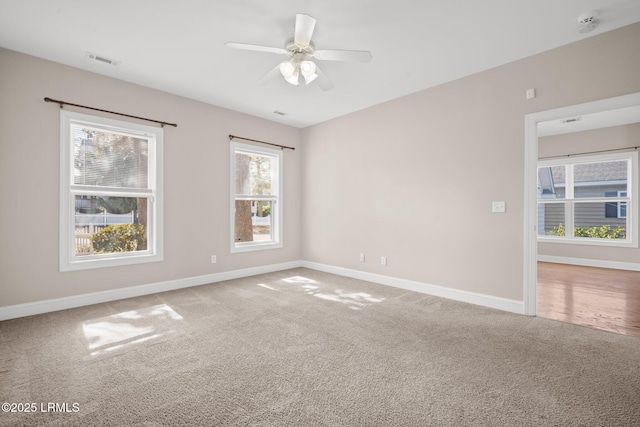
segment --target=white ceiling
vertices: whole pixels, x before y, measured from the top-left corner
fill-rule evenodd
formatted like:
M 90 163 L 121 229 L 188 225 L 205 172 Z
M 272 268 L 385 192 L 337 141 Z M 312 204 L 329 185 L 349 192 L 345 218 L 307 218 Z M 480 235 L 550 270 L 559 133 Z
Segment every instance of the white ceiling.
M 76 0 L 0 0 L 0 46 L 6 48 L 289 125 L 305 127 L 509 62 L 640 21 L 640 0 L 336 0 L 228 0 L 118 0 L 98 1 Z M 318 19 L 312 39 L 317 49 L 371 50 L 374 59 L 369 63 L 317 62 L 336 87 L 326 93 L 316 85 L 294 87 L 279 78 L 264 86 L 255 83 L 285 58 L 275 54 L 228 49 L 223 44 L 228 41 L 282 47 L 286 39 L 292 37 L 296 13 L 306 13 Z M 596 9 L 601 23 L 596 30 L 586 34 L 578 33 L 578 15 Z M 86 51 L 121 62 L 117 67 L 89 60 Z M 275 109 L 287 114 L 283 116 L 274 114 Z

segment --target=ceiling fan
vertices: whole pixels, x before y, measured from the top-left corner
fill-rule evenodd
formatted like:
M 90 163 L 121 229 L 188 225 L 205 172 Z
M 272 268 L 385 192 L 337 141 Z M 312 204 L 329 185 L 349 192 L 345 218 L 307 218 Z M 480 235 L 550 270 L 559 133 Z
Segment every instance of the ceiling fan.
M 334 86 L 329 79 L 323 74 L 318 66 L 311 60 L 370 62 L 372 56 L 369 51 L 341 50 L 316 50 L 311 40 L 317 19 L 305 14 L 297 14 L 293 38 L 286 41 L 284 48 L 271 47 L 242 43 L 228 42 L 224 45 L 230 48 L 265 52 L 286 55 L 289 59 L 282 62 L 258 81 L 259 84 L 265 84 L 272 80 L 280 75 L 288 82 L 293 85 L 306 84 L 316 81 L 323 90 L 330 90 Z

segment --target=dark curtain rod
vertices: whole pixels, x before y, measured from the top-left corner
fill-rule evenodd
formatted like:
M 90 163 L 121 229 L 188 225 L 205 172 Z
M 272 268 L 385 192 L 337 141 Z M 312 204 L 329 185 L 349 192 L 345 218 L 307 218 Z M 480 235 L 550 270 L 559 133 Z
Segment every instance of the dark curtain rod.
M 601 150 L 597 151 L 584 152 L 580 153 L 575 153 L 563 155 L 544 157 L 539 157 L 538 160 L 543 160 L 561 158 L 569 157 L 588 154 L 596 154 L 610 152 L 629 150 L 638 150 L 639 146 L 634 146 L 632 147 L 626 147 L 614 149 Z
M 251 139 L 246 138 L 233 135 L 229 135 L 229 140 L 238 139 L 264 144 L 265 144 L 278 147 L 282 149 L 288 149 L 295 150 L 295 148 L 293 147 L 286 146 L 267 142 Z
M 177 127 L 177 124 L 160 121 L 137 116 L 106 110 L 67 102 L 53 99 L 46 97 L 44 99 L 45 102 L 51 102 L 59 104 L 60 108 L 63 108 L 63 105 L 68 105 L 87 109 L 97 111 L 118 115 L 138 119 L 143 120 L 160 124 L 163 128 L 166 125 Z

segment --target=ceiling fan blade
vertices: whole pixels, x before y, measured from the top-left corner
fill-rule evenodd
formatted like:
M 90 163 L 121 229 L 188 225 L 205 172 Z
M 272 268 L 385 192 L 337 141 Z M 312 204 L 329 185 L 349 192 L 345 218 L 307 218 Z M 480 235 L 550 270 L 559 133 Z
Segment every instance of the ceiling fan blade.
M 248 50 L 266 52 L 271 53 L 282 54 L 286 54 L 286 50 L 284 48 L 280 48 L 264 46 L 232 42 L 227 42 L 224 46 L 235 49 Z
M 280 69 L 280 63 L 269 72 L 256 82 L 258 83 L 256 84 L 263 85 L 264 85 L 277 78 L 277 77 L 281 76 Z
M 318 76 L 315 80 L 315 81 L 322 90 L 325 91 L 332 89 L 334 86 L 333 84 L 320 69 L 320 68 L 316 66 L 316 72 Z
M 316 23 L 316 19 L 308 15 L 302 14 L 297 14 L 295 28 L 294 43 L 307 46 L 310 44 L 311 39 L 314 28 Z
M 339 61 L 362 62 L 369 62 L 372 58 L 371 52 L 367 51 L 343 50 L 316 50 L 313 55 L 315 59 L 322 60 Z

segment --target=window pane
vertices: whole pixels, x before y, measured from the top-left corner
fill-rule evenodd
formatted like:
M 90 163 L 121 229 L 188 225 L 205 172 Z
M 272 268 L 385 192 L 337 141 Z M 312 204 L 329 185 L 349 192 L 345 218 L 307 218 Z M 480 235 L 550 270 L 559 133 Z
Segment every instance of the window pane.
M 607 193 L 612 192 L 627 191 L 627 171 L 628 163 L 625 159 L 621 161 L 613 161 L 594 163 L 586 163 L 574 165 L 574 188 L 575 198 L 601 197 L 605 197 Z
M 627 218 L 627 201 L 619 200 L 615 200 L 617 201 L 605 202 L 605 218 Z M 605 193 L 605 197 L 627 198 L 627 191 L 608 191 Z
M 565 198 L 565 166 L 554 166 L 550 167 L 542 167 L 538 168 L 538 199 L 548 199 L 552 198 L 556 199 L 561 198 Z
M 76 195 L 75 200 L 75 255 L 78 256 L 107 253 L 130 252 L 147 250 L 147 230 L 148 202 L 147 198 L 119 197 L 103 197 Z
M 113 132 L 96 130 L 78 125 L 72 125 L 74 164 L 74 184 L 81 185 L 104 186 L 132 188 L 148 188 L 148 140 L 120 134 Z
M 239 243 L 246 242 L 267 242 L 273 240 L 272 233 L 272 201 L 256 200 L 235 200 L 235 242 Z
M 626 239 L 626 220 L 623 218 L 616 218 L 606 217 L 606 203 L 601 202 L 599 203 L 575 203 L 574 209 L 575 223 L 575 237 L 603 238 L 610 239 Z
M 538 235 L 543 236 L 545 235 L 550 236 L 565 236 L 565 203 L 538 203 Z
M 627 214 L 627 202 L 619 202 L 618 205 L 618 218 L 625 218 L 626 220 Z
M 236 152 L 236 194 L 253 195 L 271 195 L 271 186 L 272 164 L 275 160 L 270 157 Z

